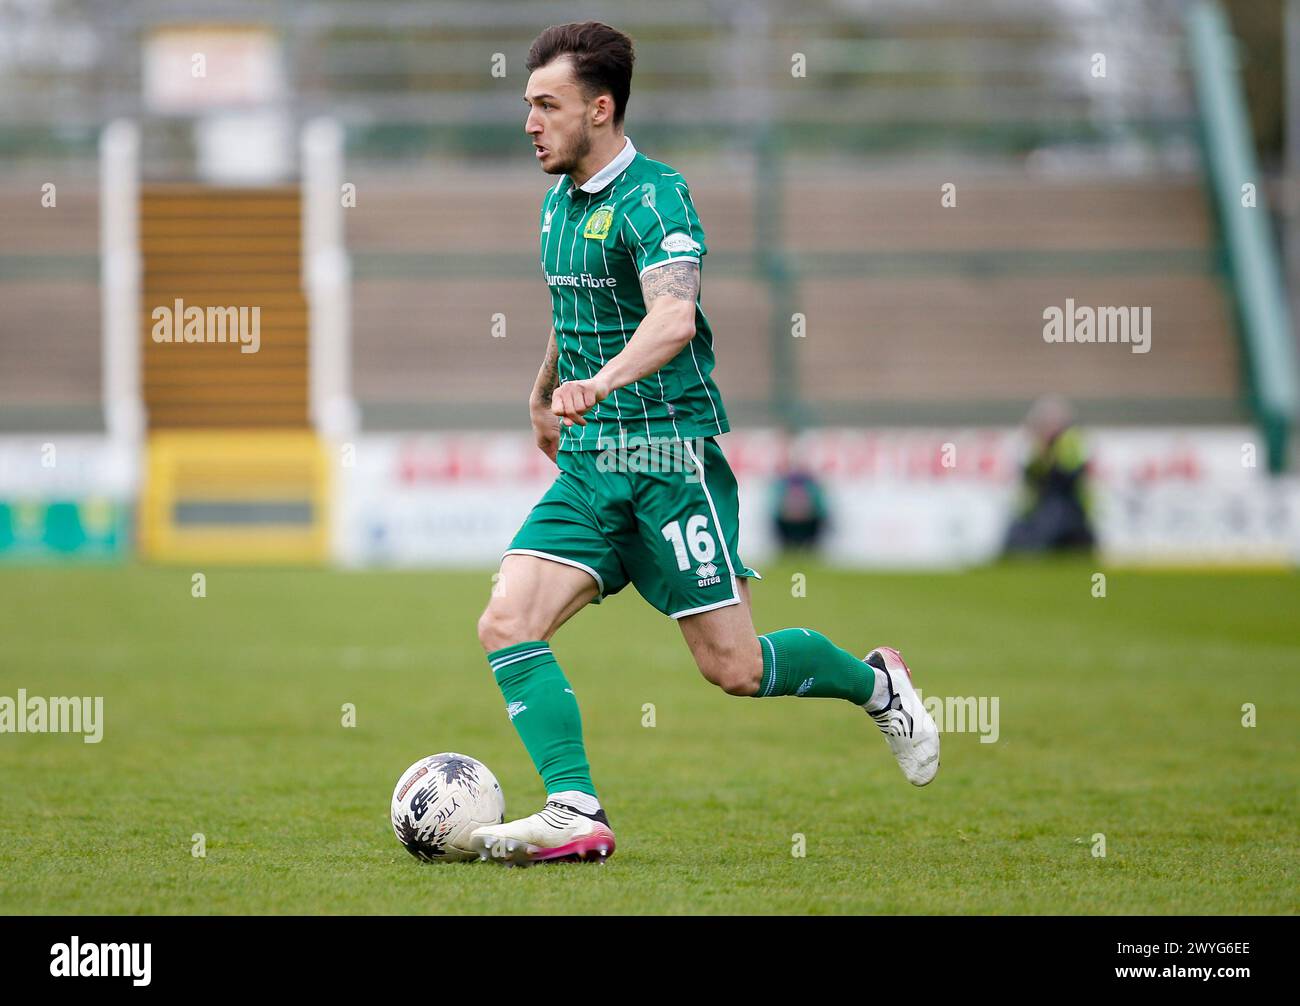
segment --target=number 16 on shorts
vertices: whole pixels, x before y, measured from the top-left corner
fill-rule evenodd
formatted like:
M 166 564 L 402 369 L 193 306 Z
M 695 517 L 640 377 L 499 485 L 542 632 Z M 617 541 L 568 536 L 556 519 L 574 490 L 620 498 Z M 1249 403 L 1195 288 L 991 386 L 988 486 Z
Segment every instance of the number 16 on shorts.
M 662 536 L 672 545 L 679 571 L 688 571 L 694 562 L 699 564 L 696 571 L 699 578 L 698 586 L 703 587 L 721 582 L 721 577 L 712 561 L 716 554 L 716 541 L 708 526 L 708 516 L 697 513 L 686 520 L 684 531 L 681 521 L 671 521 L 661 529 Z

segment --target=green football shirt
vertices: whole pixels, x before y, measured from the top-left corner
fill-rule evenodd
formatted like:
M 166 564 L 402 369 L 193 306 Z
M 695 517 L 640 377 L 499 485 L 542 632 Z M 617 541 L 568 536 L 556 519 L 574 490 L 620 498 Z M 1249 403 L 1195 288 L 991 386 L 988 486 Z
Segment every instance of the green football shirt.
M 579 188 L 565 175 L 546 194 L 541 207 L 540 258 L 551 296 L 560 382 L 590 378 L 624 348 L 647 313 L 639 281 L 645 273 L 675 261 L 699 263 L 707 251 L 704 233 L 685 180 L 668 166 L 643 156 L 628 139 L 619 155 Z M 697 296 L 695 317 L 696 333 L 688 345 L 656 373 L 617 390 L 585 415 L 587 426 L 564 427 L 559 448 L 568 452 L 714 436 L 729 429 L 721 397 L 711 375 L 714 365 L 713 334 Z

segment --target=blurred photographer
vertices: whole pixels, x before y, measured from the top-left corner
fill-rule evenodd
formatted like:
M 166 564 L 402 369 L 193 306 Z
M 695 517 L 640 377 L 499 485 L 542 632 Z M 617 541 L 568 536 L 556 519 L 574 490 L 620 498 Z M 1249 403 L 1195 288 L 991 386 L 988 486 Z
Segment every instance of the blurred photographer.
M 1093 549 L 1095 538 L 1090 519 L 1087 451 L 1068 402 L 1058 396 L 1047 396 L 1036 402 L 1025 420 L 1032 444 L 1031 453 L 1024 467 L 1022 488 L 1018 514 L 1008 529 L 1004 547 L 1005 554 Z

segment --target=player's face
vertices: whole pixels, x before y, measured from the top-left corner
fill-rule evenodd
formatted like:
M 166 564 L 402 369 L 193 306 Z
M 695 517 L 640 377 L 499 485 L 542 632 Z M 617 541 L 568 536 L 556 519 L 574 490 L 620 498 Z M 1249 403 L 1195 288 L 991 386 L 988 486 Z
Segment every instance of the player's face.
M 591 148 L 589 117 L 590 105 L 573 75 L 569 59 L 559 59 L 534 71 L 529 78 L 524 98 L 529 107 L 525 130 L 533 142 L 537 159 L 543 170 L 549 174 L 567 174 L 575 170 Z

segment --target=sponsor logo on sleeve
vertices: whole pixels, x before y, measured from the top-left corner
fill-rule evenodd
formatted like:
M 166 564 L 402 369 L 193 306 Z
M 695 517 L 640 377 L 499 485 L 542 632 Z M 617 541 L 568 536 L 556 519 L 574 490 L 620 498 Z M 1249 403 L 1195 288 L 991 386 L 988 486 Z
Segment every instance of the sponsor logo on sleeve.
M 699 252 L 700 244 L 683 232 L 675 232 L 666 236 L 661 243 L 661 247 L 666 251 L 672 253 L 678 253 Z

